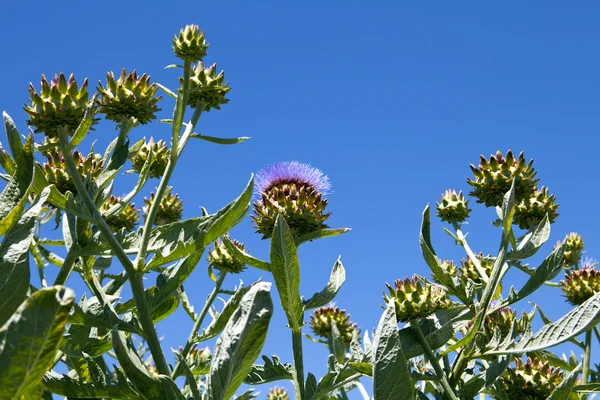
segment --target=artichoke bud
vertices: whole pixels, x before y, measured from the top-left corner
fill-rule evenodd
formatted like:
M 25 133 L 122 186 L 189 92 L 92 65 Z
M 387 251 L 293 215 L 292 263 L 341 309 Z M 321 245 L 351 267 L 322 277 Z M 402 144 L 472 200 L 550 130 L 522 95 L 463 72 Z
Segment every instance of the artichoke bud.
M 439 264 L 442 271 L 443 271 L 448 275 L 451 277 L 456 277 L 457 275 L 457 269 L 455 263 L 451 260 L 444 260 Z M 434 272 L 433 277 L 433 281 L 437 283 L 441 284 L 441 282 L 438 278 Z
M 554 203 L 556 199 L 555 195 L 548 195 L 548 189 L 543 187 L 539 190 L 535 190 L 531 196 L 522 200 L 516 205 L 513 221 L 513 223 L 518 225 L 522 229 L 529 229 L 536 226 L 542 221 L 546 214 L 550 223 L 554 223 L 556 219 L 559 215 L 557 211 L 559 205 Z
M 217 240 L 214 244 L 214 249 L 209 250 L 207 258 L 209 266 L 221 271 L 229 273 L 241 273 L 245 268 L 245 264 L 233 256 L 225 245 L 221 240 Z M 244 244 L 236 240 L 232 240 L 233 245 L 243 251 L 248 252 L 248 250 L 244 248 Z
M 516 159 L 513 154 L 509 149 L 505 158 L 499 150 L 494 157 L 493 155 L 488 160 L 481 154 L 479 167 L 470 166 L 475 179 L 468 179 L 467 183 L 474 188 L 469 194 L 477 199 L 477 203 L 482 203 L 489 207 L 496 207 L 502 205 L 504 196 L 510 189 L 514 178 L 517 205 L 523 200 L 530 198 L 536 188 L 536 184 L 539 179 L 535 178 L 537 172 L 533 169 L 533 159 L 526 163 L 523 152 Z
M 452 304 L 444 289 L 440 286 L 431 284 L 424 278 L 414 275 L 412 279 L 398 280 L 394 281 L 394 287 L 386 283 L 389 293 L 384 295 L 384 301 L 387 303 L 394 301 L 396 305 L 396 315 L 398 321 L 405 322 L 415 319 L 424 318 L 429 316 L 441 309 L 449 308 Z
M 548 362 L 542 362 L 539 358 L 535 357 L 534 359 L 528 358 L 525 363 L 520 359 L 515 359 L 515 368 L 508 368 L 506 375 L 500 378 L 500 383 L 509 399 L 546 400 L 554 390 L 563 380 L 563 373 L 560 369 L 550 366 Z
M 340 310 L 338 307 L 329 306 L 316 309 L 311 316 L 310 323 L 310 327 L 314 334 L 325 339 L 329 339 L 332 334 L 332 326 L 335 324 L 339 332 L 342 342 L 348 345 L 351 343 L 355 332 L 358 332 L 357 324 L 350 322 L 350 315 L 344 310 Z
M 267 400 L 289 400 L 288 392 L 284 389 L 279 387 L 275 387 L 271 388 L 267 395 Z
M 77 193 L 75 185 L 68 173 L 63 155 L 57 148 L 51 148 L 46 153 L 47 161 L 42 165 L 40 165 L 49 184 L 54 184 L 56 188 L 60 193 L 65 194 L 68 192 Z M 103 169 L 103 160 L 101 155 L 92 153 L 85 157 L 76 149 L 72 154 L 79 173 L 83 181 L 89 178 L 92 183 L 99 177 Z
M 135 172 L 140 173 L 150 153 L 153 155 L 153 161 L 148 174 L 148 178 L 159 178 L 163 176 L 170 158 L 170 150 L 164 141 L 160 140 L 155 143 L 152 137 L 148 142 L 143 145 L 135 155 L 130 158 Z
M 479 338 L 480 342 L 487 343 L 492 339 L 495 331 L 497 330 L 500 334 L 500 338 L 502 339 L 508 336 L 511 332 L 514 324 L 516 334 L 519 335 L 523 334 L 529 324 L 528 316 L 525 313 L 521 318 L 517 318 L 516 311 L 508 307 L 504 307 L 486 316 L 486 320 L 483 326 L 483 337 Z
M 180 200 L 178 195 L 173 195 L 169 190 L 162 198 L 157 211 L 154 224 L 158 226 L 168 224 L 179 221 L 182 217 L 183 211 L 183 202 Z M 150 208 L 154 202 L 155 194 L 156 193 L 152 192 L 149 199 L 145 198 L 144 199 L 145 206 L 141 209 L 146 220 Z
M 471 210 L 468 206 L 468 200 L 465 200 L 461 190 L 457 195 L 456 191 L 449 189 L 442 195 L 441 202 L 437 203 L 437 216 L 443 221 L 445 221 L 451 224 L 464 222 L 469 216 Z
M 79 88 L 72 73 L 67 81 L 62 71 L 59 75 L 55 75 L 54 79 L 48 82 L 45 76 L 42 74 L 41 85 L 41 90 L 38 94 L 33 86 L 30 82 L 29 94 L 30 94 L 30 105 L 25 105 L 24 109 L 30 119 L 26 121 L 28 125 L 34 127 L 34 133 L 44 132 L 47 138 L 57 138 L 59 128 L 66 128 L 67 132 L 72 135 L 79 125 L 83 118 L 89 98 L 87 77 Z M 92 125 L 97 123 L 98 119 L 94 119 Z
M 220 109 L 220 105 L 228 103 L 229 100 L 224 97 L 230 90 L 228 83 L 224 81 L 224 70 L 217 74 L 217 70 L 216 63 L 205 69 L 203 63 L 199 62 L 193 69 L 190 79 L 188 105 L 194 108 L 199 107 L 204 111 L 209 111 L 212 109 Z M 184 83 L 181 77 L 179 82 Z
M 150 84 L 150 76 L 145 74 L 138 76 L 135 70 L 128 74 L 124 68 L 116 81 L 113 71 L 106 74 L 106 86 L 105 88 L 100 80 L 97 89 L 100 95 L 98 100 L 99 112 L 105 114 L 106 118 L 114 121 L 118 123 L 123 122 L 131 118 L 135 119 L 140 124 L 146 124 L 156 118 L 155 114 L 161 110 L 156 106 L 162 97 L 156 95 L 158 88 L 155 84 Z
M 128 232 L 132 231 L 138 222 L 139 216 L 134 204 L 130 203 L 123 208 L 116 214 L 106 217 L 106 222 L 113 231 L 119 231 L 124 228 Z M 106 213 L 115 205 L 119 204 L 122 198 L 111 195 L 102 205 L 100 209 L 101 213 Z
M 600 272 L 593 267 L 586 267 L 581 269 L 572 271 L 566 274 L 565 275 L 565 280 L 560 282 L 561 283 L 561 287 L 568 302 L 575 306 L 580 305 L 600 291 Z
M 468 279 L 472 281 L 477 284 L 482 284 L 485 282 L 482 278 L 478 270 L 475 265 L 470 258 L 466 258 L 468 259 L 463 260 L 461 266 L 461 278 L 464 282 Z M 493 269 L 494 261 L 491 255 L 485 256 L 480 252 L 476 257 L 479 262 L 482 268 L 486 273 L 488 279 L 491 275 L 492 269 Z
M 205 36 L 203 31 L 201 31 L 197 25 L 187 25 L 182 29 L 180 31 L 179 36 L 175 35 L 172 48 L 176 56 L 181 59 L 193 62 L 201 61 L 206 56 L 209 45 L 205 40 Z
M 209 372 L 212 355 L 210 349 L 207 347 L 200 349 L 196 343 L 191 348 L 186 358 L 186 362 L 190 369 L 193 375 L 203 375 Z M 179 352 L 182 353 L 183 350 L 180 346 Z
M 577 267 L 582 257 L 585 243 L 581 235 L 577 234 L 579 233 L 572 232 L 564 238 L 565 245 L 563 257 L 563 262 L 564 266 L 569 267 Z M 559 241 L 555 247 L 555 249 L 561 245 L 562 243 Z

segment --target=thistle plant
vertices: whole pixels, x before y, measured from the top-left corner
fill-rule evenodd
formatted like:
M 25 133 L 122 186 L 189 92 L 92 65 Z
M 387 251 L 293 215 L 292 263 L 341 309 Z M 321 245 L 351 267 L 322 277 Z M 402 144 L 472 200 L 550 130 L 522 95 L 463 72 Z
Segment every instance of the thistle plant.
M 301 295 L 301 279 L 317 279 L 301 268 L 298 247 L 349 232 L 349 228 L 329 228 L 331 181 L 323 171 L 301 161 L 275 162 L 259 171 L 236 198 L 215 212 L 184 218 L 182 202 L 171 179 L 186 147 L 241 143 L 248 138 L 220 138 L 196 134 L 201 115 L 228 104 L 231 87 L 214 63 L 205 68 L 208 49 L 205 35 L 197 25 L 188 25 L 174 36 L 172 50 L 178 61 L 169 68 L 180 73 L 174 90 L 135 72 L 109 73 L 92 94 L 86 83 L 60 73 L 50 82 L 43 76 L 40 90 L 30 87 L 30 100 L 25 109 L 32 132 L 24 139 L 12 118 L 3 113 L 8 149 L 0 148 L 1 177 L 7 182 L 0 196 L 0 344 L 0 399 L 48 399 L 55 395 L 71 399 L 136 399 L 213 400 L 257 398 L 254 386 L 260 386 L 263 398 L 309 400 L 362 398 L 379 400 L 468 399 L 583 399 L 600 389 L 598 367 L 592 363 L 592 343 L 600 337 L 600 275 L 592 259 L 583 260 L 584 238 L 573 233 L 557 244 L 540 264 L 533 258 L 550 238 L 551 226 L 559 218 L 557 197 L 540 183 L 532 160 L 506 152 L 482 158 L 467 180 L 473 203 L 459 190 L 447 190 L 435 207 L 440 224 L 463 254 L 461 261 L 440 257 L 433 248 L 429 205 L 424 210 L 418 243 L 430 272 L 384 284 L 383 313 L 376 330 L 361 329 L 335 301 L 347 275 L 339 258 L 322 290 L 310 295 Z M 496 208 L 490 219 L 500 241 L 497 253 L 471 249 L 465 230 L 474 204 Z M 271 286 L 276 290 L 289 332 L 290 360 L 261 354 L 273 312 Z M 162 344 L 155 326 L 181 308 L 191 327 L 187 341 L 168 353 Z M 538 305 L 526 305 L 531 295 L 544 285 L 562 295 L 573 309 L 556 321 L 549 320 Z M 250 211 L 255 229 L 269 248 L 269 260 L 257 258 L 241 242 L 231 239 L 230 232 Z M 155 123 L 168 101 L 174 101 L 172 118 L 162 120 L 166 133 L 147 140 L 133 140 L 139 126 Z M 325 346 L 322 376 L 306 369 L 305 359 L 319 360 L 315 346 Z M 116 197 L 117 180 L 126 172 L 136 172 L 134 186 Z M 115 136 L 103 152 L 94 147 L 94 133 L 115 131 Z M 208 288 L 205 302 L 196 308 L 185 290 Z M 553 354 L 552 347 L 569 342 L 578 350 L 568 358 Z M 262 278 L 248 285 L 241 281 L 249 267 L 262 271 Z M 203 263 L 209 272 L 203 283 L 190 280 L 192 272 Z M 69 287 L 75 278 L 85 282 L 86 292 L 76 294 Z M 523 274 L 524 284 L 506 282 L 515 274 Z M 288 380 L 294 393 L 273 385 Z

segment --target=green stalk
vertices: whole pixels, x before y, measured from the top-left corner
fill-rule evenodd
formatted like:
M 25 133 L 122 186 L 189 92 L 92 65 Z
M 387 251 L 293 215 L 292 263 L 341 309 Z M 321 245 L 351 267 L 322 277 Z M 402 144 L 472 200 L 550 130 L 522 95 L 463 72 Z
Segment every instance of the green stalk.
M 302 336 L 301 328 L 296 329 L 292 329 L 292 335 L 293 355 L 294 361 L 296 394 L 295 398 L 299 400 L 303 400 L 305 395 L 304 367 L 303 364 Z
M 479 260 L 474 253 L 468 244 L 466 240 L 466 236 L 462 232 L 458 223 L 453 223 L 454 228 L 459 242 L 464 249 L 468 257 L 471 261 L 475 267 L 479 274 L 482 280 L 487 284 L 489 281 L 488 275 L 481 265 Z
M 199 330 L 202 325 L 203 321 L 211 307 L 218 294 L 227 274 L 226 272 L 222 272 L 219 276 L 212 291 L 209 296 L 201 312 L 195 322 L 186 344 L 181 354 L 184 360 L 189 353 Z M 172 379 L 175 379 L 181 367 L 180 362 L 177 362 L 176 366 L 171 375 Z
M 592 335 L 592 331 L 591 329 L 586 332 L 585 337 L 585 347 L 583 359 L 582 374 L 582 383 L 584 384 L 588 383 L 589 374 L 590 368 L 591 357 Z
M 447 379 L 446 376 L 441 368 L 435 355 L 429 345 L 417 321 L 412 319 L 410 323 L 416 334 L 417 338 L 424 350 L 426 356 L 431 363 L 435 371 L 437 376 L 441 383 L 446 395 L 452 400 L 459 400 Z

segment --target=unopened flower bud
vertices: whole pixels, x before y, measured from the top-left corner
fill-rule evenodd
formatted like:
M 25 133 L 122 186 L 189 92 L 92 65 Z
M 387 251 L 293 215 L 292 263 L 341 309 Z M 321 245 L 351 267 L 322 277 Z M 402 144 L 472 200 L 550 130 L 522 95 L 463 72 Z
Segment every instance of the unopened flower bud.
M 548 189 L 543 187 L 539 190 L 535 190 L 533 194 L 528 198 L 524 198 L 521 202 L 516 205 L 513 221 L 513 223 L 517 225 L 522 229 L 529 229 L 538 225 L 544 218 L 547 214 L 550 223 L 554 223 L 556 219 L 559 215 L 557 211 L 559 205 L 554 203 L 556 199 L 555 195 L 548 195 Z
M 205 40 L 204 34 L 197 25 L 188 25 L 181 29 L 178 37 L 176 34 L 173 40 L 173 50 L 176 56 L 181 59 L 193 62 L 201 61 L 206 56 L 209 45 Z
M 561 283 L 561 287 L 568 302 L 575 306 L 580 305 L 600 291 L 600 272 L 593 267 L 585 267 L 578 270 L 574 270 L 566 274 L 565 275 L 565 280 L 560 282 Z
M 160 178 L 164 173 L 170 157 L 170 150 L 164 141 L 160 140 L 155 143 L 152 137 L 148 142 L 143 145 L 135 155 L 131 157 L 132 166 L 135 172 L 140 173 L 150 153 L 152 153 L 153 161 L 148 174 L 148 178 Z
M 500 378 L 500 383 L 506 394 L 508 399 L 546 400 L 554 390 L 563 380 L 563 373 L 557 368 L 550 366 L 548 362 L 543 362 L 536 357 L 535 359 L 528 358 L 524 364 L 520 358 L 515 360 L 516 364 L 514 368 L 508 368 L 506 375 Z
M 449 189 L 442 196 L 441 202 L 437 204 L 437 216 L 443 221 L 451 223 L 463 223 L 469 216 L 471 210 L 468 206 L 468 200 L 465 200 L 461 190 L 457 195 L 456 191 Z
M 220 239 L 214 243 L 214 248 L 209 250 L 207 258 L 209 266 L 221 271 L 229 273 L 241 273 L 245 268 L 245 264 L 231 254 L 225 245 Z M 244 244 L 236 240 L 232 240 L 233 245 L 243 251 L 249 251 L 244 249 Z
M 406 322 L 415 319 L 424 318 L 429 316 L 441 309 L 448 308 L 453 304 L 442 287 L 430 283 L 425 279 L 414 275 L 412 279 L 396 280 L 393 287 L 386 283 L 389 294 L 384 294 L 384 301 L 387 303 L 394 300 L 396 307 L 396 315 L 398 321 Z
M 350 315 L 344 310 L 340 310 L 338 307 L 328 306 L 316 309 L 311 316 L 310 323 L 311 330 L 318 336 L 327 339 L 331 337 L 332 333 L 332 326 L 335 325 L 339 332 L 342 340 L 345 344 L 350 344 L 354 335 L 354 333 L 358 331 L 357 324 L 350 322 Z
M 162 198 L 156 214 L 154 224 L 158 226 L 168 224 L 179 221 L 182 217 L 183 211 L 183 202 L 180 200 L 178 195 L 173 195 L 169 190 Z M 155 193 L 152 192 L 149 199 L 144 198 L 145 205 L 142 210 L 143 211 L 144 219 L 146 219 L 155 197 Z
M 106 217 L 106 222 L 113 231 L 119 231 L 124 228 L 127 232 L 131 232 L 139 221 L 139 216 L 134 204 L 130 203 L 117 213 Z M 104 213 L 110 210 L 115 205 L 119 204 L 121 198 L 111 195 L 103 204 L 99 210 Z

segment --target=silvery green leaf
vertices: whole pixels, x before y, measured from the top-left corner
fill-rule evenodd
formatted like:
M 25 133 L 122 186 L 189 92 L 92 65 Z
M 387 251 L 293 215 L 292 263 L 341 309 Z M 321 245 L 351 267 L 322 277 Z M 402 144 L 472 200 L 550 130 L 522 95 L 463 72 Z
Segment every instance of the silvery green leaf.
M 270 253 L 272 274 L 281 299 L 281 304 L 286 314 L 290 328 L 293 330 L 298 330 L 302 324 L 304 311 L 300 294 L 300 268 L 294 236 L 284 218 L 279 214 L 276 219 L 271 242 L 271 249 Z
M 165 86 L 159 83 L 154 82 L 156 83 L 154 84 L 166 94 L 170 97 L 175 98 L 176 100 L 177 96 L 175 93 Z M 178 66 L 174 64 L 173 64 L 164 68 L 173 68 Z
M 54 363 L 54 359 L 63 335 L 69 311 L 73 304 L 75 299 L 73 291 L 62 286 L 55 286 L 42 289 L 34 293 L 22 303 L 11 317 L 0 329 L 0 389 L 0 399 L 18 399 L 28 386 L 38 383 Z
M 574 391 L 580 393 L 600 393 L 600 383 L 591 383 L 587 384 L 581 384 L 577 385 L 574 387 Z
M 92 98 L 88 103 L 85 110 L 83 118 L 74 133 L 70 141 L 69 146 L 70 150 L 75 148 L 87 135 L 94 121 L 94 117 L 96 113 L 97 109 L 97 104 L 96 100 L 98 95 L 94 94 Z
M 314 294 L 310 299 L 304 301 L 304 306 L 305 310 L 317 308 L 324 306 L 333 300 L 337 294 L 345 280 L 345 270 L 339 257 L 331 272 L 329 280 L 327 284 L 323 290 Z
M 581 366 L 578 366 L 556 387 L 550 395 L 547 400 L 558 400 L 569 399 L 577 381 Z
M 71 398 L 82 398 L 95 399 L 112 398 L 128 400 L 148 399 L 139 393 L 129 384 L 123 376 L 116 385 L 110 384 L 103 384 L 79 381 L 67 375 L 61 375 L 53 371 L 46 373 L 43 379 L 43 383 L 48 390 L 55 394 Z
M 403 352 L 398 329 L 394 302 L 390 302 L 383 314 L 379 323 L 375 336 L 373 345 L 374 347 L 373 374 L 374 400 L 414 400 L 415 396 L 414 384 L 410 374 L 410 370 L 408 362 Z
M 293 367 L 291 364 L 287 363 L 282 364 L 277 356 L 268 357 L 263 355 L 264 365 L 254 364 L 244 381 L 245 384 L 256 385 L 282 380 L 293 380 Z
M 260 282 L 253 286 L 244 296 L 239 307 L 234 313 L 228 322 L 223 332 L 216 343 L 207 383 L 209 400 L 216 400 L 230 399 L 252 369 L 252 364 L 259 355 L 265 340 L 269 323 L 273 310 L 273 306 L 270 294 L 270 283 Z
M 228 145 L 240 143 L 250 139 L 250 137 L 227 138 L 221 138 L 203 135 L 197 133 L 193 133 L 189 137 L 199 139 L 213 143 L 225 145 Z
M 438 259 L 433 249 L 430 236 L 430 206 L 427 205 L 422 214 L 422 221 L 420 235 L 420 241 L 419 239 L 422 254 L 427 264 L 430 268 L 437 281 L 443 285 L 452 292 L 455 286 L 451 276 L 441 267 Z
M 506 256 L 510 260 L 519 260 L 528 258 L 534 255 L 549 238 L 550 236 L 550 224 L 547 213 L 543 219 L 533 231 L 527 233 L 520 243 L 517 249 L 511 252 Z
M 266 271 L 271 272 L 271 267 L 269 263 L 254 257 L 249 254 L 233 244 L 230 238 L 226 235 L 222 238 L 224 244 L 231 253 L 232 253 L 233 257 L 238 259 L 242 262 L 255 268 Z
M 534 335 L 527 339 L 512 343 L 507 348 L 486 352 L 487 355 L 504 354 L 517 354 L 544 349 L 557 345 L 576 337 L 594 326 L 600 322 L 600 292 L 599 292 L 582 304 L 565 315 L 555 322 L 544 326 Z
M 91 377 L 94 382 L 102 385 L 106 385 L 106 376 L 103 370 L 94 359 L 94 358 L 85 353 L 82 353 L 88 365 L 88 369 Z
M 335 229 L 324 229 L 308 233 L 301 236 L 296 239 L 297 247 L 301 244 L 306 242 L 311 241 L 322 238 L 332 237 L 341 235 L 351 231 L 351 228 L 339 228 Z
M 486 389 L 495 383 L 502 373 L 504 373 L 512 360 L 506 356 L 500 356 L 493 361 L 483 372 L 466 381 L 463 385 L 460 394 L 460 398 L 474 398 L 477 394 Z
M 312 399 L 314 395 L 317 391 L 317 382 L 316 378 L 312 373 L 308 373 L 305 385 L 305 397 L 308 399 Z
M 29 249 L 32 242 L 37 216 L 41 213 L 43 205 L 49 195 L 49 190 L 45 189 L 43 193 L 39 196 L 31 206 L 19 219 L 15 225 L 6 233 L 0 246 L 0 325 L 4 324 L 21 304 L 26 297 L 30 282 Z
M 61 343 L 60 350 L 71 357 L 80 358 L 84 358 L 84 354 L 88 354 L 92 357 L 99 357 L 112 349 L 112 342 L 110 336 L 105 338 L 82 336 L 84 335 L 73 335 L 67 334 Z

